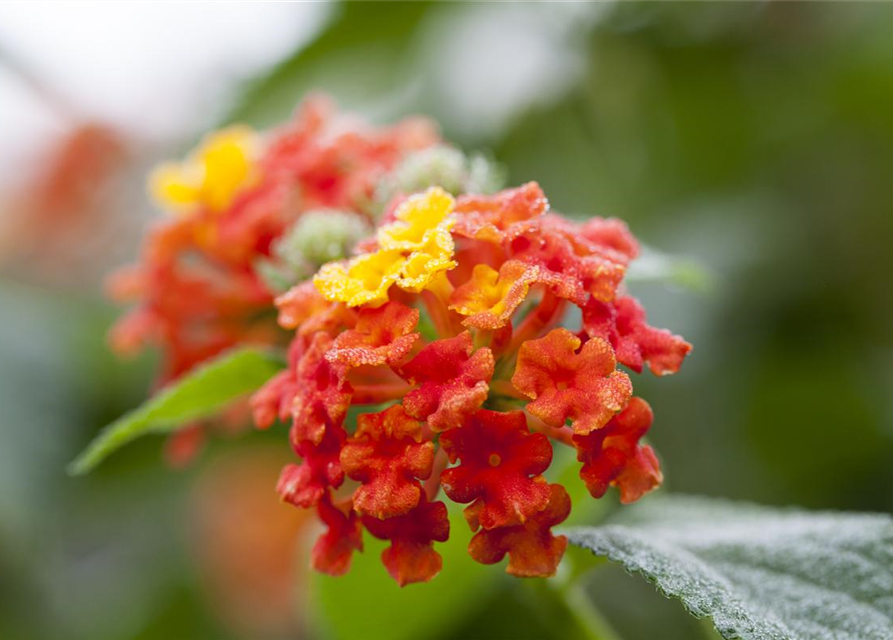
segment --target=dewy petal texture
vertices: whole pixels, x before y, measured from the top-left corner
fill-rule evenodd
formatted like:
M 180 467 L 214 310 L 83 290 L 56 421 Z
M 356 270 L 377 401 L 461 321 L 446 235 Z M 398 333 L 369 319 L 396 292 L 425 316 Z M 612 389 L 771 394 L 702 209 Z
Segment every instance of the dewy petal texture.
M 291 410 L 293 422 L 291 433 L 292 442 L 296 444 L 304 440 L 309 440 L 315 444 L 321 442 L 327 428 L 341 426 L 351 401 L 352 392 L 349 384 L 344 380 L 343 373 L 325 359 L 325 355 L 331 346 L 332 340 L 326 333 L 316 333 L 307 349 L 301 356 L 296 365 L 295 380 L 295 393 Z
M 453 338 L 438 340 L 427 345 L 416 357 L 403 367 L 402 373 L 412 384 L 420 386 L 405 397 L 403 404 L 408 414 L 420 419 L 426 419 L 431 429 L 436 432 L 459 426 L 484 403 L 489 391 L 489 383 L 494 371 L 494 359 L 491 351 L 485 346 L 473 352 L 473 341 L 470 332 L 465 332 Z
M 434 450 L 433 442 L 422 442 L 421 424 L 407 415 L 401 405 L 395 405 L 380 413 L 361 415 L 358 420 L 358 430 L 341 452 L 341 465 L 347 476 L 362 483 L 354 495 L 354 507 L 358 513 L 382 519 L 403 515 L 416 507 L 423 493 L 422 488 L 417 479 L 426 479 L 431 474 Z
M 379 308 L 364 308 L 359 311 L 355 327 L 338 335 L 326 356 L 329 361 L 343 364 L 353 368 L 363 365 L 393 365 L 409 353 L 420 334 L 413 332 L 419 321 L 419 311 L 392 300 Z
M 328 496 L 318 502 L 317 510 L 320 519 L 327 527 L 327 531 L 319 537 L 311 552 L 311 564 L 315 570 L 331 575 L 342 575 L 349 572 L 353 551 L 363 549 L 361 520 L 350 508 L 349 503 L 334 504 Z
M 569 418 L 577 434 L 586 434 L 605 425 L 611 417 L 626 405 L 633 391 L 629 376 L 617 370 L 613 349 L 605 340 L 598 338 L 589 339 L 578 352 L 581 342 L 579 338 L 566 329 L 560 328 L 552 331 L 543 338 L 526 342 L 521 346 L 512 385 L 533 400 L 527 406 L 528 411 L 552 427 L 562 427 Z
M 283 469 L 276 488 L 283 500 L 300 507 L 307 508 L 314 506 L 320 501 L 330 488 L 337 488 L 343 483 L 344 475 L 340 462 L 340 454 L 347 436 L 345 431 L 339 427 L 334 427 L 327 430 L 321 443 L 317 445 L 307 440 L 295 444 L 295 452 L 304 459 L 300 465 L 290 464 Z
M 510 559 L 506 570 L 509 574 L 521 577 L 548 577 L 554 575 L 567 546 L 567 538 L 563 536 L 554 536 L 551 531 L 551 527 L 560 524 L 569 516 L 571 506 L 570 499 L 566 491 L 561 485 L 554 484 L 549 486 L 550 492 L 548 506 L 521 525 L 489 529 L 482 529 L 473 537 L 469 546 L 469 553 L 475 560 L 483 564 L 494 564 L 502 560 L 507 553 Z M 474 517 L 468 519 L 473 523 Z
M 552 459 L 552 448 L 547 436 L 539 433 L 530 434 L 525 415 L 522 411 L 502 413 L 480 409 L 464 426 L 446 431 L 441 437 L 440 442 L 452 462 L 461 461 L 458 466 L 445 470 L 441 475 L 442 486 L 449 498 L 462 503 L 479 501 L 478 521 L 485 529 L 522 524 L 530 517 L 545 508 L 550 496 L 549 486 L 538 476 L 547 469 Z
M 506 190 L 490 196 L 476 195 L 468 195 L 460 197 L 456 205 L 456 220 L 455 233 L 464 237 L 498 243 L 503 240 L 505 230 L 512 224 L 541 216 L 548 211 L 549 204 L 537 182 L 530 182 L 520 187 Z
M 308 281 L 297 285 L 275 299 L 275 304 L 279 311 L 278 319 L 279 325 L 286 329 L 298 329 L 301 335 L 309 335 L 319 331 L 331 332 L 342 324 L 352 323 L 352 311 L 339 304 L 334 304 L 326 300 L 317 290 L 313 283 Z
M 383 250 L 373 253 L 364 254 L 346 262 L 335 262 L 324 265 L 313 279 L 314 285 L 327 300 L 344 302 L 349 308 L 367 304 L 380 304 L 388 300 L 388 290 L 399 279 L 405 259 L 401 252 L 394 250 L 388 251 Z
M 618 360 L 636 372 L 641 372 L 646 361 L 654 375 L 665 375 L 677 372 L 692 346 L 682 338 L 663 329 L 657 329 L 647 324 L 645 310 L 637 300 L 630 296 L 619 297 L 613 304 L 590 300 L 583 311 L 583 328 L 590 337 L 596 336 L 609 341 L 614 347 Z
M 505 326 L 510 320 L 513 313 L 526 298 L 531 285 L 542 280 L 542 273 L 539 267 L 511 260 L 502 264 L 498 271 L 483 263 L 475 266 L 470 280 L 459 287 L 452 294 L 450 308 L 467 317 L 462 323 L 466 326 L 487 330 L 494 330 Z
M 452 212 L 455 202 L 449 194 L 439 187 L 433 187 L 423 193 L 412 196 L 403 202 L 394 213 L 395 221 L 380 228 L 377 235 L 379 246 L 384 249 L 393 249 L 410 252 L 421 249 L 427 245 L 431 237 L 442 231 L 448 231 L 452 224 L 448 217 Z
M 438 552 L 433 549 L 433 541 L 444 542 L 449 538 L 449 522 L 446 505 L 442 502 L 429 502 L 423 495 L 417 506 L 406 514 L 383 520 L 370 517 L 363 517 L 363 523 L 373 536 L 391 541 L 391 545 L 382 552 L 382 560 L 389 573 L 401 587 L 412 583 L 429 581 L 439 573 L 442 567 L 442 558 Z
M 378 234 L 378 250 L 362 254 L 347 262 L 335 262 L 324 265 L 314 279 L 314 284 L 327 300 L 345 302 L 350 308 L 366 304 L 378 305 L 388 300 L 388 290 L 394 284 L 409 292 L 418 293 L 432 285 L 437 275 L 456 266 L 453 259 L 454 243 L 450 232 L 453 222 L 451 214 L 454 202 L 451 196 L 438 187 L 433 187 L 424 193 L 413 196 L 402 203 L 395 213 L 396 221 L 380 228 Z
M 622 503 L 634 502 L 647 492 L 661 484 L 662 476 L 657 459 L 651 447 L 639 445 L 639 440 L 649 429 L 653 420 L 653 414 L 650 407 L 643 399 L 633 397 L 623 411 L 617 415 L 603 428 L 584 436 L 574 435 L 573 442 L 578 451 L 577 458 L 583 465 L 580 474 L 591 494 L 596 498 L 602 497 L 610 485 L 618 486 Z

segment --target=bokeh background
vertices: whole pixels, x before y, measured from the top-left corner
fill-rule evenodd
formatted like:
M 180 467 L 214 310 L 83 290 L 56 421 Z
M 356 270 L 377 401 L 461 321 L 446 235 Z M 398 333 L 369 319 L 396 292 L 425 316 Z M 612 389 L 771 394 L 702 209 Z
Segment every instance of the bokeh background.
M 560 212 L 620 216 L 650 246 L 696 260 L 710 271 L 709 285 L 693 289 L 646 282 L 633 285 L 656 325 L 679 331 L 697 347 L 678 376 L 636 381 L 658 415 L 651 439 L 663 462 L 667 490 L 821 509 L 893 511 L 893 6 L 881 4 L 776 3 L 630 4 L 366 3 L 261 5 L 6 4 L 0 14 L 0 637 L 5 640 L 163 638 L 574 638 L 568 612 L 550 607 L 549 584 L 505 580 L 498 568 L 480 570 L 455 547 L 445 551 L 447 569 L 433 584 L 396 592 L 370 549 L 350 577 L 336 582 L 309 576 L 304 568 L 313 525 L 277 502 L 272 486 L 288 451 L 276 433 L 215 439 L 186 469 L 172 469 L 161 461 L 161 438 L 132 444 L 87 478 L 69 479 L 63 468 L 98 429 L 145 398 L 155 364 L 151 355 L 121 362 L 105 346 L 105 332 L 119 311 L 102 299 L 102 275 L 135 255 L 143 226 L 155 215 L 144 194 L 143 177 L 153 162 L 185 152 L 205 130 L 236 120 L 263 127 L 283 121 L 308 90 L 328 90 L 345 107 L 384 123 L 414 112 L 438 119 L 446 137 L 468 150 L 488 150 L 505 165 L 511 185 L 537 179 Z M 709 637 L 710 630 L 644 584 L 610 567 L 596 573 L 585 592 L 622 639 Z

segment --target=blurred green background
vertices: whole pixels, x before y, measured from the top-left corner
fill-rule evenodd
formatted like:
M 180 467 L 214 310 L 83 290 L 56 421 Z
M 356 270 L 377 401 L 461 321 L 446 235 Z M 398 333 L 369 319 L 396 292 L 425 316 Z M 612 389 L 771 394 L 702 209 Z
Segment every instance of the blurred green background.
M 159 460 L 160 440 L 150 439 L 127 448 L 88 478 L 68 479 L 63 467 L 101 426 L 141 401 L 149 387 L 154 358 L 120 362 L 105 346 L 104 333 L 118 312 L 103 301 L 98 276 L 111 265 L 130 260 L 146 214 L 140 179 L 150 161 L 186 150 L 202 130 L 236 120 L 264 127 L 284 120 L 308 90 L 330 91 L 342 105 L 383 123 L 416 112 L 440 121 L 445 138 L 469 150 L 487 149 L 507 167 L 510 184 L 539 180 L 555 209 L 572 215 L 618 215 L 648 246 L 697 259 L 713 271 L 712 287 L 696 292 L 655 283 L 632 285 L 654 322 L 684 335 L 696 348 L 678 375 L 660 380 L 643 375 L 634 382 L 658 415 L 650 437 L 663 462 L 667 490 L 821 509 L 892 511 L 893 498 L 893 88 L 893 6 L 880 4 L 744 3 L 690 4 L 632 2 L 619 4 L 351 3 L 327 6 L 298 47 L 229 88 L 191 131 L 156 142 L 118 127 L 131 153 L 113 203 L 100 217 L 75 218 L 85 233 L 41 219 L 32 223 L 30 251 L 18 240 L 0 242 L 0 639 L 222 638 L 579 638 L 570 613 L 554 607 L 555 584 L 506 580 L 497 566 L 483 569 L 462 556 L 461 542 L 446 551 L 445 571 L 434 583 L 397 592 L 376 560 L 379 548 L 372 543 L 353 574 L 339 582 L 308 578 L 299 566 L 289 620 L 263 614 L 266 594 L 249 569 L 232 568 L 231 546 L 210 553 L 232 527 L 251 527 L 252 510 L 218 515 L 237 490 L 227 478 L 238 467 L 271 504 L 278 463 L 289 456 L 280 434 L 253 434 L 211 442 L 194 465 L 173 471 Z M 596 604 L 621 639 L 711 637 L 708 629 L 649 587 L 611 567 L 595 574 L 582 597 Z M 285 520 L 253 533 L 254 549 L 296 530 L 296 563 L 306 563 L 306 526 Z M 1 212 L 9 220 L 31 210 L 7 188 Z M 23 76 L 22 58 L 6 45 L 2 62 Z M 111 238 L 84 253 L 84 239 L 112 229 Z M 0 226 L 8 234 L 29 223 Z M 294 20 L 306 19 L 293 4 Z

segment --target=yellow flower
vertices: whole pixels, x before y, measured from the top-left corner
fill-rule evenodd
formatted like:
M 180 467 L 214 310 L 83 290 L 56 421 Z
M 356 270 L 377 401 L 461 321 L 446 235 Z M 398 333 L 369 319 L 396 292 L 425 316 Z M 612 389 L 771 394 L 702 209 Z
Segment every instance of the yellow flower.
M 360 255 L 347 262 L 335 262 L 324 265 L 314 278 L 314 285 L 327 300 L 343 302 L 351 307 L 367 304 L 378 305 L 388 300 L 388 289 L 394 284 L 409 292 L 418 293 L 435 285 L 438 274 L 455 267 L 457 263 L 453 261 L 454 243 L 450 232 L 453 222 L 451 215 L 454 204 L 453 197 L 438 187 L 434 187 L 423 193 L 412 197 L 402 204 L 396 213 L 397 221 L 380 228 L 377 236 L 380 248 L 377 252 Z
M 254 161 L 256 145 L 256 135 L 249 127 L 233 126 L 211 134 L 203 142 L 186 160 L 180 163 L 165 163 L 155 170 L 150 179 L 150 193 L 163 208 L 179 212 L 185 212 L 203 206 L 217 213 L 229 206 L 238 192 L 253 181 L 255 172 Z
M 388 300 L 388 290 L 399 278 L 405 259 L 399 251 L 381 250 L 376 252 L 361 255 L 347 262 L 332 262 L 324 265 L 314 277 L 314 285 L 327 300 L 344 302 L 347 306 L 352 307 L 368 304 L 380 304 Z
M 462 323 L 468 326 L 490 330 L 506 326 L 514 312 L 528 295 L 530 286 L 541 279 L 540 267 L 525 264 L 515 260 L 509 260 L 502 265 L 498 271 L 485 264 L 479 264 L 474 267 L 471 278 L 452 293 L 450 309 L 469 317 Z
M 453 210 L 455 202 L 452 196 L 439 187 L 432 187 L 423 193 L 412 196 L 400 205 L 395 214 L 396 221 L 379 229 L 377 237 L 379 246 L 384 249 L 398 249 L 404 251 L 411 251 L 419 249 L 428 244 L 431 235 L 443 230 L 448 231 L 453 225 L 453 220 L 449 217 Z
M 454 250 L 454 245 L 452 237 L 448 230 L 442 227 L 438 227 L 425 234 L 426 238 L 424 244 L 410 253 L 403 264 L 397 284 L 400 288 L 414 293 L 418 293 L 427 288 L 436 274 L 454 268 L 457 264 L 452 258 Z

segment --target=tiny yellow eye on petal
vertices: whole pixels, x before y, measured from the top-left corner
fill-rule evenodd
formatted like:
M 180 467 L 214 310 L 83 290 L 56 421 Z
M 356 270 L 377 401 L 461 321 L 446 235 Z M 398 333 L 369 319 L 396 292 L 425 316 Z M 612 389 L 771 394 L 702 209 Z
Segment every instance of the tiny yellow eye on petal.
M 380 228 L 377 238 L 381 248 L 410 251 L 420 248 L 426 241 L 426 237 L 430 231 L 444 225 L 448 228 L 452 226 L 452 221 L 447 217 L 452 213 L 455 202 L 451 195 L 439 187 L 432 187 L 423 193 L 412 196 L 400 205 L 395 213 L 396 221 Z

